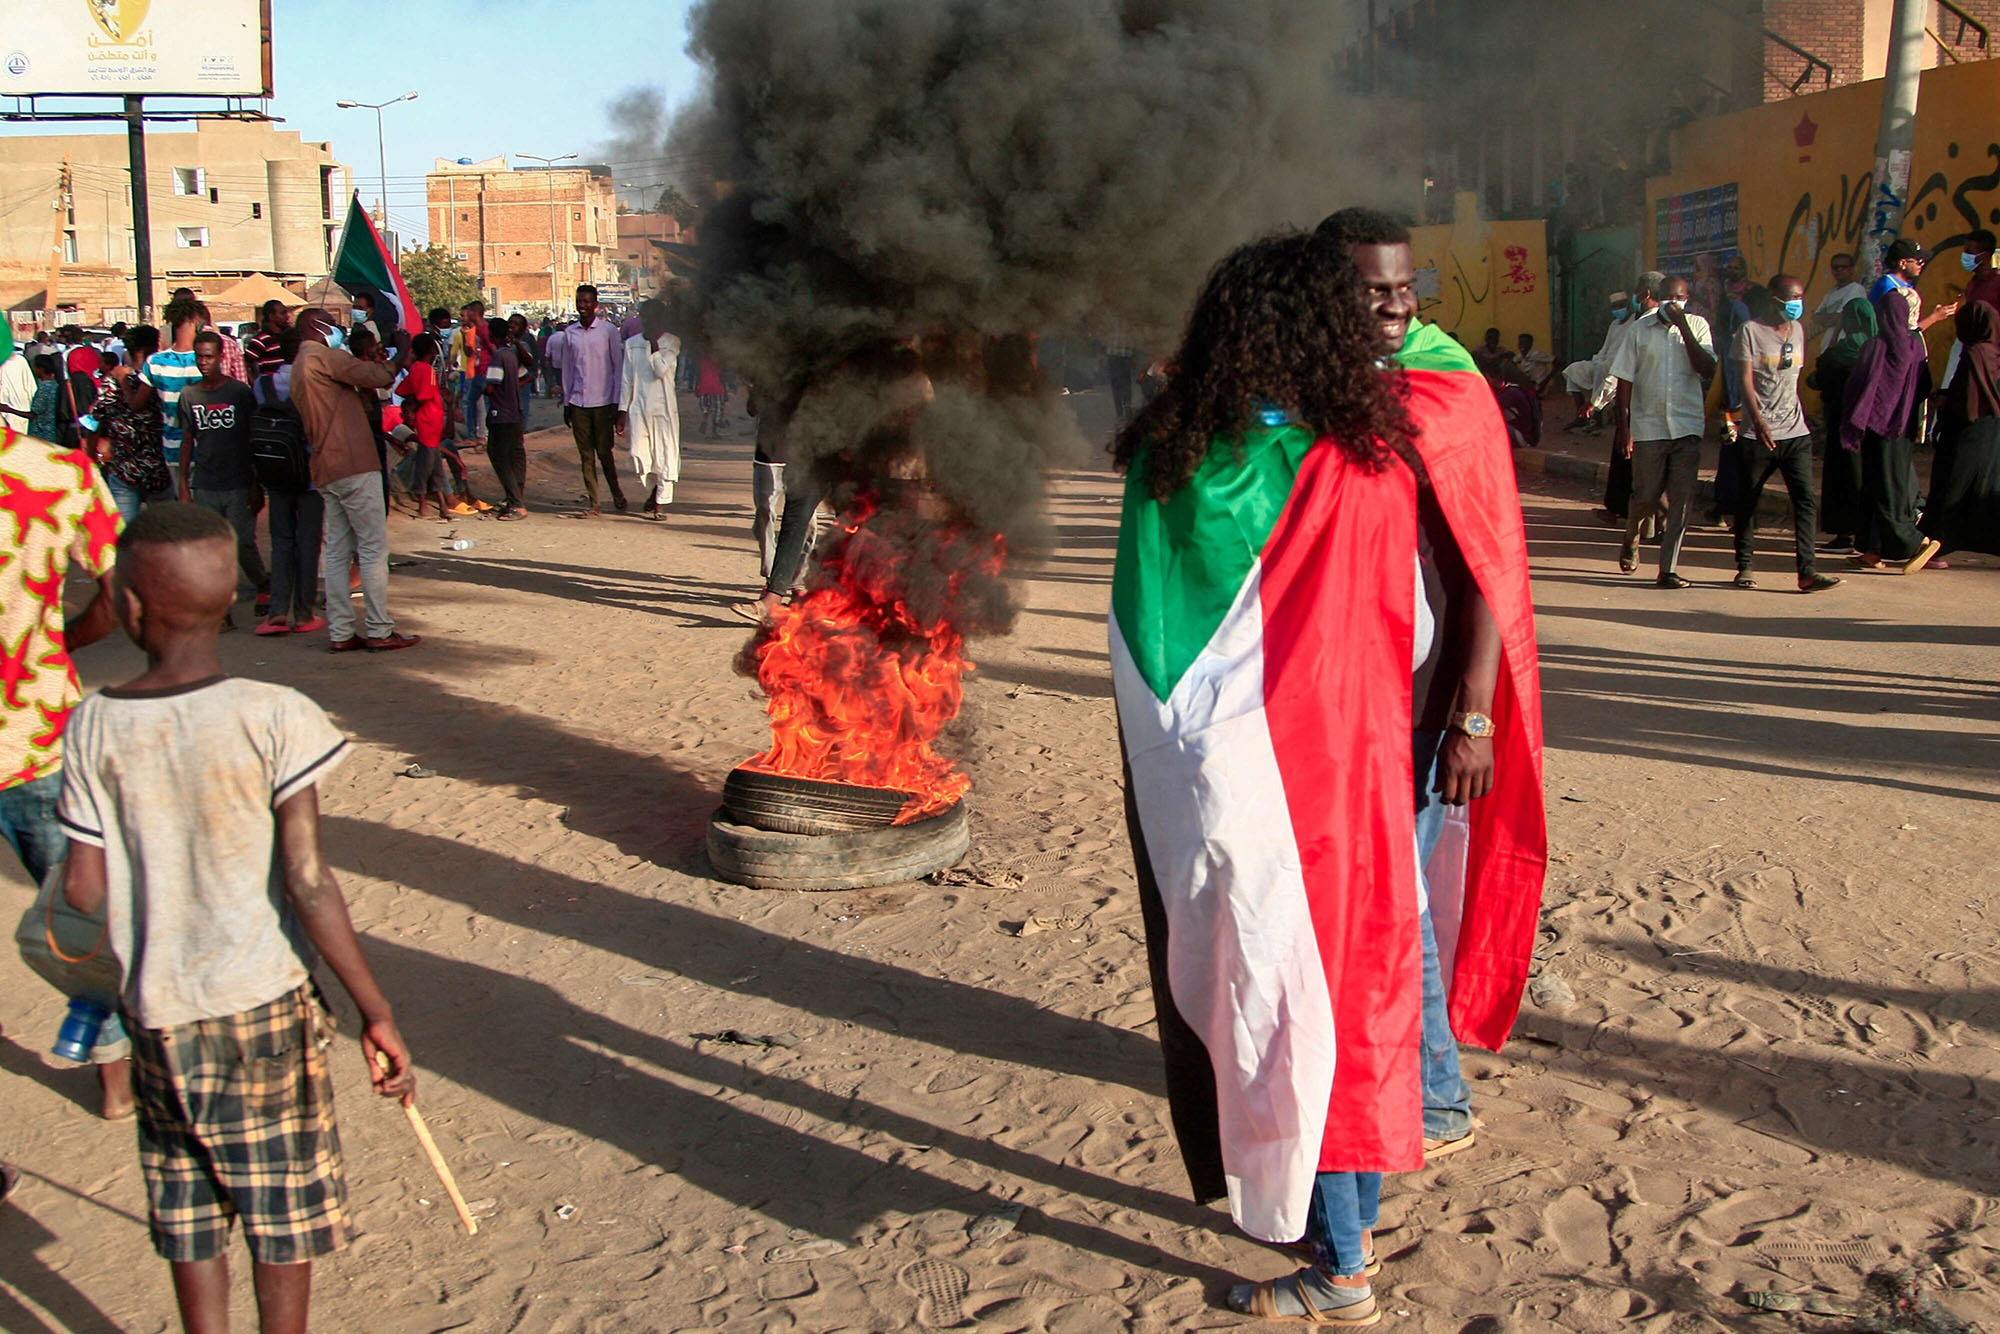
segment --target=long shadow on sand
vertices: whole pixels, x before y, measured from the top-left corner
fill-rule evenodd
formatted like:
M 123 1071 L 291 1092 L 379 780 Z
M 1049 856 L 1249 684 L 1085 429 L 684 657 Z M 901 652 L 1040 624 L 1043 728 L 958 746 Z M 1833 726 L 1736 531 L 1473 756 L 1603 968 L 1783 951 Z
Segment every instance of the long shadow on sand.
M 977 1213 L 993 1172 L 1018 1177 L 1119 1209 L 1142 1210 L 1179 1227 L 1217 1225 L 1214 1212 L 1150 1189 L 1138 1188 L 754 1068 L 750 1060 L 720 1058 L 586 1011 L 541 983 L 373 939 L 367 947 L 398 1001 L 420 1070 L 432 1070 L 538 1120 L 556 1122 L 662 1168 L 703 1191 L 817 1235 L 847 1237 L 888 1210 L 912 1213 L 949 1206 Z M 1086 1222 L 1037 1214 L 1027 1226 L 1037 1234 L 1138 1268 L 1164 1270 L 1219 1288 L 1231 1277 L 1219 1270 L 1167 1255 L 1153 1244 Z M 875 1146 L 888 1160 L 840 1142 L 849 1126 L 902 1143 Z M 780 1123 L 786 1107 L 827 1125 L 824 1135 Z M 983 1180 L 972 1185 L 948 1179 L 954 1167 Z M 748 1098 L 776 1105 L 763 1113 Z M 938 1161 L 935 1171 L 911 1164 Z
M 1156 1044 L 1144 1035 L 1046 1009 L 1026 999 L 839 952 L 667 901 L 576 878 L 454 841 L 338 816 L 326 820 L 333 855 L 349 868 L 362 848 L 371 864 L 389 866 L 398 882 L 506 922 L 562 938 L 727 992 L 756 996 L 831 1021 L 852 1023 L 950 1051 L 1126 1086 L 1153 1096 L 1162 1092 Z

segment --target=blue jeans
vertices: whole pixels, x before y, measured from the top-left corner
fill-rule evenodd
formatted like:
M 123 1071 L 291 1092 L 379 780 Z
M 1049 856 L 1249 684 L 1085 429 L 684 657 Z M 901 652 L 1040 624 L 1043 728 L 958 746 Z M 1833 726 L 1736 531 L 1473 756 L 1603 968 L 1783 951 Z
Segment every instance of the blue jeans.
M 459 403 L 462 415 L 464 439 L 482 439 L 485 435 L 485 380 L 481 376 L 465 375 L 459 388 Z
M 1365 1267 L 1363 1236 L 1378 1224 L 1382 1174 L 1378 1172 L 1322 1172 L 1317 1174 L 1309 1211 L 1306 1238 L 1312 1251 L 1315 1267 L 1324 1272 L 1342 1276 L 1360 1275 Z
M 1449 1023 L 1447 993 L 1431 914 L 1427 906 L 1420 918 L 1423 972 L 1421 1060 L 1425 1138 L 1436 1140 L 1462 1139 L 1472 1131 L 1469 1091 L 1463 1079 L 1458 1048 Z M 1440 837 L 1447 812 L 1435 786 L 1443 732 L 1419 730 L 1414 733 L 1413 771 L 1417 778 L 1416 830 L 1420 862 L 1427 862 Z
M 59 771 L 31 781 L 0 789 L 0 831 L 37 885 L 42 883 L 51 869 L 68 855 L 68 839 L 55 817 L 64 779 Z M 126 1042 L 128 1037 L 118 1014 L 113 1012 L 103 1023 L 96 1046 L 100 1052 Z M 126 1053 L 121 1047 L 114 1053 L 107 1051 L 98 1060 L 121 1059 Z

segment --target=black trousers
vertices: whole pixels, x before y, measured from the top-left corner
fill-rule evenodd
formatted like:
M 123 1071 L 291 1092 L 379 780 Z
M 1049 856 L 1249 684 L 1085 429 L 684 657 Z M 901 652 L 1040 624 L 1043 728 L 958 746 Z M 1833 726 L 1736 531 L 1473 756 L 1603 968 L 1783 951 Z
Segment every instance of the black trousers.
M 1817 529 L 1817 503 L 1812 488 L 1812 443 L 1810 435 L 1776 442 L 1776 450 L 1767 450 L 1753 434 L 1738 441 L 1737 450 L 1739 465 L 1734 534 L 1737 571 L 1748 572 L 1752 564 L 1755 515 L 1764 487 L 1774 472 L 1782 475 L 1793 512 L 1796 566 L 1801 579 L 1815 575 L 1815 537 Z
M 825 494 L 824 488 L 813 479 L 811 464 L 787 467 L 787 487 L 772 566 L 766 582 L 766 590 L 782 597 L 788 596 L 799 583 L 811 542 L 815 513 Z
M 323 525 L 323 500 L 317 491 L 292 492 L 266 488 L 272 549 L 269 613 L 301 622 L 310 619 L 319 579 Z
M 1610 454 L 1610 464 L 1603 499 L 1603 506 L 1609 513 L 1621 519 L 1626 518 L 1628 514 L 1633 484 L 1632 461 L 1621 452 L 1614 438 Z
M 525 472 L 526 464 L 522 423 L 491 421 L 489 425 L 488 457 L 503 491 L 505 506 L 521 509 L 525 504 Z
M 1887 438 L 1871 430 L 1864 437 L 1862 448 L 1864 516 L 1867 535 L 1857 540 L 1863 549 L 1890 561 L 1907 561 L 1921 549 L 1924 540 L 1916 525 L 1917 484 L 1913 463 L 1914 443 L 1907 437 Z
M 1131 408 L 1134 376 L 1136 368 L 1136 358 L 1131 355 L 1108 354 L 1106 358 L 1106 371 L 1113 402 L 1114 413 L 1117 424 L 1122 426 L 1128 418 Z

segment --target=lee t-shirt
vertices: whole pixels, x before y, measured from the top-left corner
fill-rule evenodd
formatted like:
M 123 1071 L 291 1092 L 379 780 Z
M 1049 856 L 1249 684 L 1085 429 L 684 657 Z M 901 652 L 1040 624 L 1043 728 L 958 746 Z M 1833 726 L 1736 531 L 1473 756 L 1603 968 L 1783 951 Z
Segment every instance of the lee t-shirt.
M 316 783 L 344 757 L 349 744 L 313 701 L 287 686 L 223 677 L 164 692 L 103 691 L 78 705 L 69 721 L 59 822 L 72 839 L 105 849 L 108 939 L 125 975 L 123 1005 L 143 1028 L 160 1029 L 242 1013 L 275 999 L 305 982 L 312 952 L 287 898 L 276 838 L 275 807 Z
M 226 377 L 212 388 L 198 381 L 182 391 L 178 409 L 185 446 L 193 450 L 189 481 L 192 490 L 225 491 L 250 489 L 253 479 L 251 461 L 251 424 L 256 398 L 247 383 Z
M 1734 361 L 1751 366 L 1753 384 L 1763 416 L 1774 441 L 1786 441 L 1810 434 L 1799 397 L 1798 384 L 1806 347 L 1804 326 L 1793 321 L 1775 329 L 1754 319 L 1738 328 L 1733 349 Z

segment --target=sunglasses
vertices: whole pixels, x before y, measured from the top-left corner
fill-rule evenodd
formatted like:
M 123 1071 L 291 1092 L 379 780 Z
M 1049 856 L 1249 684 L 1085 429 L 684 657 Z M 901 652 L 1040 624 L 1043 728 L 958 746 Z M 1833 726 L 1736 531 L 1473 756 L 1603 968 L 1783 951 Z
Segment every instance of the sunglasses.
M 1794 344 L 1788 340 L 1781 346 L 1781 360 L 1779 369 L 1789 369 L 1794 366 L 1795 348 Z

